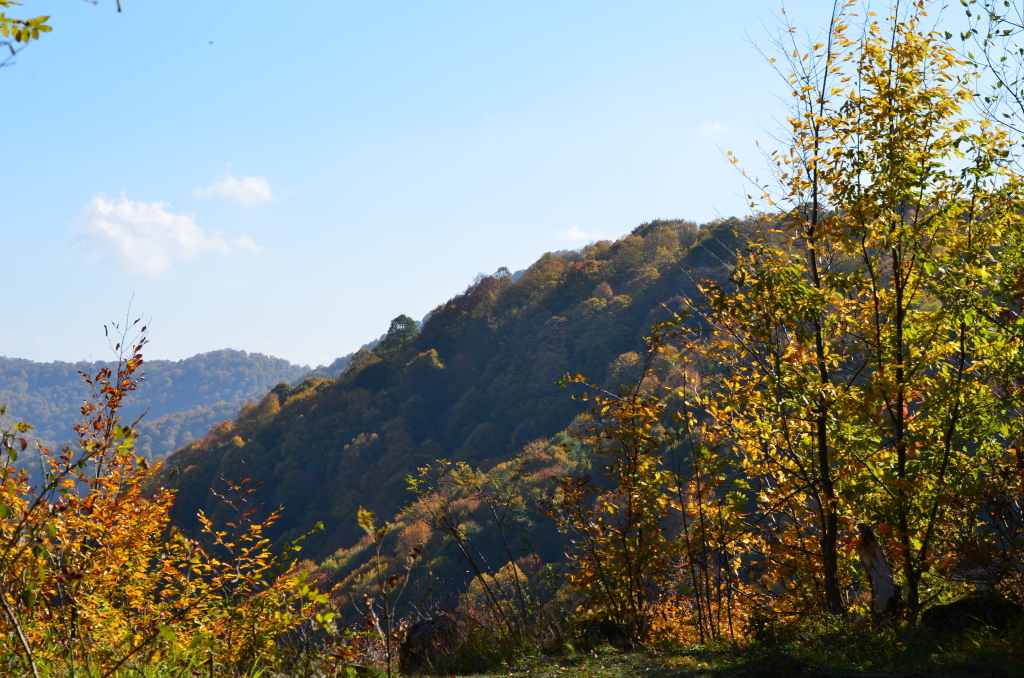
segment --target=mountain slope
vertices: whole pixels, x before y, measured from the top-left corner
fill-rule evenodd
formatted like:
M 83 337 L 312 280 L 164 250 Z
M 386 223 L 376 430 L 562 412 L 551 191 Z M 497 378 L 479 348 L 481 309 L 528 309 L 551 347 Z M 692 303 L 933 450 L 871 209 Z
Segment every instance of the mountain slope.
M 404 478 L 419 466 L 443 458 L 488 466 L 508 458 L 529 442 L 551 436 L 568 425 L 581 407 L 553 383 L 566 372 L 580 372 L 611 386 L 630 380 L 648 328 L 687 294 L 694 294 L 693 277 L 721 277 L 736 245 L 739 222 L 730 219 L 700 228 L 689 222 L 662 221 L 645 224 L 615 243 L 600 242 L 574 252 L 544 255 L 514 282 L 506 270 L 482 278 L 463 293 L 432 311 L 418 336 L 406 344 L 356 353 L 339 379 L 309 379 L 296 388 L 279 385 L 257 405 L 244 407 L 235 420 L 218 424 L 204 440 L 192 443 L 168 458 L 167 481 L 179 491 L 173 514 L 177 523 L 186 530 L 195 524 L 196 510 L 204 510 L 216 520 L 227 520 L 228 512 L 209 492 L 222 478 L 264 481 L 257 497 L 269 507 L 285 506 L 284 516 L 271 538 L 295 538 L 322 520 L 327 528 L 310 539 L 304 552 L 317 560 L 356 541 L 360 535 L 354 516 L 359 505 L 389 517 L 411 498 Z

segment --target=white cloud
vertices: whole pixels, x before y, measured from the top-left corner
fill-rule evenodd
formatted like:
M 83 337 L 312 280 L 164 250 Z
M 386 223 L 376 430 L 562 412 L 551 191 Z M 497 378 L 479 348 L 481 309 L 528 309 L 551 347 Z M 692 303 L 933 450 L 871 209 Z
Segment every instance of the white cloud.
M 699 129 L 701 135 L 707 137 L 712 137 L 727 133 L 730 131 L 726 126 L 719 122 L 715 122 L 711 124 L 702 125 Z
M 101 193 L 89 201 L 74 230 L 85 238 L 75 246 L 90 244 L 96 247 L 99 256 L 110 259 L 129 273 L 145 275 L 156 275 L 172 270 L 172 260 L 179 259 L 192 260 L 206 252 L 216 252 L 227 255 L 240 250 L 257 252 L 261 249 L 249 238 L 244 236 L 228 241 L 218 233 L 208 234 L 197 225 L 194 214 L 175 214 L 167 211 L 168 203 L 160 202 L 147 203 L 130 200 L 123 194 L 119 199 L 111 200 Z
M 262 248 L 255 243 L 252 239 L 247 236 L 243 236 L 232 239 L 231 243 L 237 248 L 241 250 L 244 250 L 255 253 L 262 251 Z
M 215 181 L 209 186 L 196 188 L 192 192 L 194 196 L 202 198 L 221 198 L 233 201 L 249 207 L 272 200 L 274 196 L 269 183 L 265 178 L 257 176 L 245 176 L 238 178 L 229 173 L 219 175 Z
M 600 238 L 602 234 L 595 232 L 589 232 L 582 230 L 578 225 L 574 225 L 564 231 L 555 231 L 554 236 L 556 240 L 575 243 L 588 243 Z

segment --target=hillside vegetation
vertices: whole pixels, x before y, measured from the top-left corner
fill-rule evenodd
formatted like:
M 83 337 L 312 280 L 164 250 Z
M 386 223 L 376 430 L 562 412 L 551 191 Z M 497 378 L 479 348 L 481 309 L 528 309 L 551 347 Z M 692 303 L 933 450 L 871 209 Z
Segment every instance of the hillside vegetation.
M 353 543 L 362 535 L 354 517 L 360 505 L 389 517 L 414 497 L 404 478 L 437 458 L 488 466 L 507 459 L 533 440 L 549 438 L 570 424 L 582 408 L 554 384 L 568 371 L 590 374 L 613 388 L 638 377 L 645 336 L 653 322 L 670 317 L 669 309 L 694 288 L 695 277 L 720 278 L 727 273 L 742 222 L 725 220 L 702 226 L 683 221 L 656 221 L 642 225 L 622 240 L 597 242 L 576 252 L 544 255 L 513 282 L 506 270 L 479 279 L 463 293 L 433 310 L 420 332 L 392 346 L 357 353 L 339 379 L 310 379 L 294 388 L 279 384 L 258 405 L 246 406 L 234 420 L 219 424 L 201 441 L 195 441 L 168 458 L 167 473 L 178 493 L 173 513 L 178 524 L 188 526 L 200 508 L 220 519 L 225 518 L 209 490 L 222 478 L 248 477 L 265 482 L 258 496 L 269 507 L 285 506 L 277 539 L 293 538 L 323 520 L 327 530 L 310 538 L 303 554 L 318 560 Z

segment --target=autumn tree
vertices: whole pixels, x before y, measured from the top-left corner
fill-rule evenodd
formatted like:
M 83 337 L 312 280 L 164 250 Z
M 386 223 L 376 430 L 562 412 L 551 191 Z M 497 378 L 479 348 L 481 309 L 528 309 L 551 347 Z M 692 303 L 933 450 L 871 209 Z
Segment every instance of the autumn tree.
M 963 56 L 982 76 L 975 83 L 975 105 L 988 119 L 1006 126 L 1018 140 L 1024 133 L 1024 50 L 1020 45 L 1020 39 L 1024 31 L 1024 6 L 1004 0 L 961 0 L 969 23 L 968 28 L 959 36 L 964 42 Z M 952 38 L 953 34 L 947 33 L 947 38 Z
M 286 545 L 279 554 L 271 551 L 263 534 L 280 515 L 276 512 L 257 522 L 248 480 L 232 482 L 223 498 L 233 510 L 233 521 L 223 530 L 200 514 L 204 543 L 186 538 L 168 524 L 174 492 L 159 485 L 159 468 L 134 452 L 135 424 L 121 421 L 121 407 L 140 382 L 145 326 L 134 340 L 129 338 L 130 323 L 113 346 L 118 358 L 114 367 L 83 375 L 92 395 L 82 406 L 76 444 L 56 452 L 40 449 L 44 474 L 37 486 L 16 463 L 30 426 L 22 423 L 0 433 L 3 458 L 0 462 L 0 665 L 7 675 L 112 675 L 156 662 L 179 668 L 205 663 L 211 676 L 219 665 L 234 672 L 272 663 L 278 636 L 317 613 L 326 624 L 323 608 L 329 601 L 292 566 L 297 544 Z
M 664 426 L 667 405 L 662 399 L 643 390 L 658 348 L 656 340 L 647 352 L 639 381 L 617 393 L 604 392 L 580 375 L 566 377 L 562 384 L 581 383 L 590 387 L 580 397 L 594 404 L 575 437 L 594 461 L 592 472 L 557 479 L 558 492 L 548 505 L 547 513 L 568 537 L 566 556 L 571 568 L 567 580 L 570 588 L 580 599 L 580 612 L 617 623 L 633 638 L 645 640 L 651 630 L 655 602 L 671 588 L 679 543 L 671 538 L 666 518 L 679 505 L 673 492 L 672 475 L 663 463 L 664 451 L 675 443 L 671 430 Z
M 751 205 L 760 211 L 761 234 L 740 258 L 729 284 L 704 286 L 705 303 L 688 323 L 687 349 L 719 366 L 720 377 L 704 405 L 712 433 L 735 450 L 757 490 L 754 551 L 761 557 L 763 594 L 836 612 L 844 610 L 853 564 L 840 559 L 839 543 L 854 537 L 845 526 L 861 522 L 876 526 L 897 569 L 911 620 L 924 604 L 924 591 L 941 592 L 955 548 L 943 538 L 956 524 L 981 520 L 976 509 L 955 512 L 956 498 L 978 489 L 1010 446 L 1014 392 L 1002 386 L 1011 365 L 1019 364 L 1020 342 L 999 326 L 1021 239 L 1017 177 L 1010 170 L 1010 144 L 1003 129 L 963 113 L 974 97 L 966 64 L 938 34 L 922 28 L 928 2 L 918 1 L 879 20 L 854 1 L 836 7 L 826 40 L 800 49 L 793 29 L 782 34 L 793 106 L 788 122 L 788 147 L 769 156 L 777 184 L 759 183 Z M 857 37 L 851 37 L 850 22 L 857 9 L 864 9 Z
M 0 67 L 9 66 L 16 55 L 33 41 L 39 39 L 43 33 L 52 32 L 52 27 L 49 23 L 50 17 L 45 15 L 23 18 L 10 16 L 7 11 L 0 11 L 0 49 L 7 54 L 0 53 Z M 22 6 L 23 3 L 13 0 L 0 0 L 0 10 L 6 10 Z M 117 0 L 117 10 L 121 12 L 121 2 Z M 99 0 L 94 0 L 92 4 L 96 4 Z
M 48 23 L 50 16 L 39 16 L 28 18 L 15 18 L 8 15 L 4 10 L 0 15 L 0 46 L 8 53 L 0 58 L 0 67 L 8 65 L 15 55 L 33 40 L 38 40 L 42 33 L 50 32 L 52 28 Z M 5 10 L 22 5 L 14 0 L 0 0 L 0 9 Z
M 391 321 L 388 331 L 377 347 L 378 351 L 386 353 L 394 351 L 405 346 L 417 336 L 419 331 L 415 321 L 407 315 L 402 314 Z

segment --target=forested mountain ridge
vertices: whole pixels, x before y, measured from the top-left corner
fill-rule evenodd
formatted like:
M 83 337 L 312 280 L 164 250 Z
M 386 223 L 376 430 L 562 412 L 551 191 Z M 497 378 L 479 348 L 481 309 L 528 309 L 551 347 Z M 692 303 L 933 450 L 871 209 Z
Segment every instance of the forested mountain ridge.
M 122 415 L 128 421 L 147 413 L 139 427 L 138 451 L 150 457 L 162 456 L 205 434 L 213 424 L 233 415 L 244 402 L 260 397 L 277 382 L 299 380 L 309 371 L 308 367 L 292 364 L 286 360 L 257 353 L 226 349 L 199 354 L 179 361 L 153 360 L 145 362 L 146 379 L 132 395 Z M 56 446 L 74 438 L 73 426 L 79 417 L 80 406 L 90 393 L 79 371 L 93 374 L 111 364 L 103 361 L 55 362 L 43 363 L 17 358 L 0 357 L 0 403 L 8 406 L 6 420 L 25 420 L 34 427 L 33 434 L 43 445 Z
M 544 255 L 514 281 L 506 269 L 478 279 L 467 291 L 434 309 L 418 334 L 356 353 L 339 379 L 309 379 L 297 387 L 277 386 L 257 405 L 245 406 L 234 421 L 220 423 L 201 441 L 193 442 L 167 459 L 167 482 L 179 491 L 172 515 L 183 529 L 193 527 L 198 509 L 217 519 L 226 519 L 223 506 L 210 494 L 222 478 L 264 481 L 257 497 L 268 507 L 285 506 L 273 538 L 295 538 L 321 520 L 327 528 L 309 539 L 303 554 L 318 560 L 356 541 L 361 533 L 354 518 L 359 505 L 389 517 L 411 498 L 405 478 L 422 465 L 444 458 L 488 466 L 508 458 L 532 441 L 554 435 L 571 423 L 582 407 L 554 384 L 567 372 L 579 372 L 611 387 L 635 378 L 648 329 L 694 291 L 696 278 L 722 278 L 728 273 L 743 222 L 723 220 L 701 227 L 685 221 L 656 221 L 642 225 L 617 242 L 602 241 L 573 252 Z

